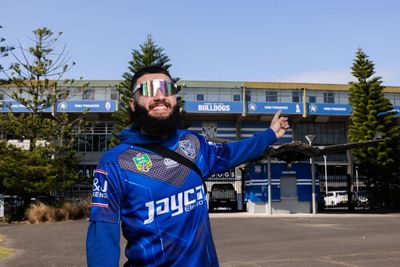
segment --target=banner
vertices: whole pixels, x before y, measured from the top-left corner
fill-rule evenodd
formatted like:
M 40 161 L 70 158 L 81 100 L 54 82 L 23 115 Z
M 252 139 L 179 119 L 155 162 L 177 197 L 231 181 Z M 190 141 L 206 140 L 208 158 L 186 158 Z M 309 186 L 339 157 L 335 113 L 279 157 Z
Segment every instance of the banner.
M 90 100 L 84 100 L 78 101 L 69 100 L 60 102 L 56 105 L 56 112 L 82 112 L 88 108 L 90 113 L 111 113 L 117 111 L 117 101 L 113 100 L 106 101 Z M 5 100 L 0 102 L 1 106 L 0 108 L 0 112 L 9 112 L 11 108 L 12 112 L 21 113 L 31 112 L 25 106 L 18 102 L 13 100 Z M 40 111 L 43 112 L 48 113 L 52 112 L 52 108 L 50 107 Z

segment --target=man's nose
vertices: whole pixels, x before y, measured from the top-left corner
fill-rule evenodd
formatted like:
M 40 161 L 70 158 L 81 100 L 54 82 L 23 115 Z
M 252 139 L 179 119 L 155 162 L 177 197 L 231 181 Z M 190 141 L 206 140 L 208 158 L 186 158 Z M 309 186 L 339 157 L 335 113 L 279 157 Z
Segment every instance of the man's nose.
M 156 100 L 160 100 L 165 99 L 165 97 L 162 91 L 160 90 L 162 89 L 157 89 L 156 93 L 153 99 Z

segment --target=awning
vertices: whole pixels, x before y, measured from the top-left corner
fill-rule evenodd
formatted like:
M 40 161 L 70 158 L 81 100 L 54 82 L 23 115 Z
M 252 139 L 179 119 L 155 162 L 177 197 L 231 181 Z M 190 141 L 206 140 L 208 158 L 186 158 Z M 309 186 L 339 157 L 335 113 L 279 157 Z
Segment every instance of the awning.
M 352 149 L 375 145 L 380 142 L 384 141 L 384 139 L 376 139 L 378 140 L 373 140 L 354 143 L 349 143 L 333 145 L 323 146 L 315 146 L 299 142 L 294 142 L 286 144 L 272 146 L 262 155 L 262 159 L 270 157 L 279 159 L 288 163 L 314 157 L 322 156 L 323 155 L 332 154 Z

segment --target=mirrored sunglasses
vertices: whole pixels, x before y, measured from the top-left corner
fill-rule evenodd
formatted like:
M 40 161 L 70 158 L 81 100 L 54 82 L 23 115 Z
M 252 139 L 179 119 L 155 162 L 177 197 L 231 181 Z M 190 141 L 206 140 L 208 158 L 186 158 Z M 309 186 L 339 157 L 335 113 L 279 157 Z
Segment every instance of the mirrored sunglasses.
M 175 95 L 177 92 L 177 87 L 172 81 L 160 80 L 149 80 L 137 85 L 134 90 L 133 93 L 139 92 L 142 96 L 154 97 L 156 94 L 158 89 L 162 92 L 164 96 L 168 96 Z

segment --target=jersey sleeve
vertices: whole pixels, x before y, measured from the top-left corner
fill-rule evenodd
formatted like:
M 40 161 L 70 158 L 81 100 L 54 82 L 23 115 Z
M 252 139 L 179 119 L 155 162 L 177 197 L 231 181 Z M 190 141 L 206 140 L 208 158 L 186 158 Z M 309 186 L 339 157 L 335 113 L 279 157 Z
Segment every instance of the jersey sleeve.
M 87 267 L 108 267 L 119 266 L 120 252 L 120 229 L 119 224 L 107 223 L 94 221 L 90 221 L 86 241 Z
M 120 180 L 120 172 L 117 167 L 109 163 L 104 163 L 101 159 L 94 173 L 92 197 L 91 207 L 90 214 L 90 221 L 97 221 L 109 223 L 119 223 L 120 221 L 121 206 L 122 192 Z
M 87 262 L 88 266 L 119 266 L 120 248 L 120 220 L 122 192 L 120 182 L 120 174 L 117 166 L 110 163 L 106 163 L 101 159 L 94 173 L 92 196 L 92 200 L 90 212 L 90 220 L 86 240 L 86 244 Z
M 203 165 L 207 168 L 204 173 L 204 177 L 207 177 L 212 174 L 217 173 L 224 172 L 230 168 L 237 166 L 241 164 L 257 158 L 272 144 L 277 140 L 275 132 L 270 128 L 262 132 L 258 132 L 253 135 L 253 137 L 239 141 L 226 143 L 216 143 L 208 142 L 203 138 L 206 157 L 202 158 L 208 162 Z

